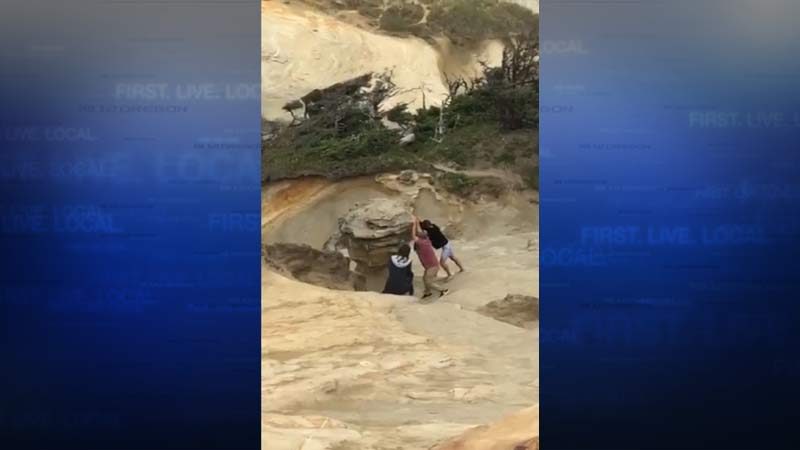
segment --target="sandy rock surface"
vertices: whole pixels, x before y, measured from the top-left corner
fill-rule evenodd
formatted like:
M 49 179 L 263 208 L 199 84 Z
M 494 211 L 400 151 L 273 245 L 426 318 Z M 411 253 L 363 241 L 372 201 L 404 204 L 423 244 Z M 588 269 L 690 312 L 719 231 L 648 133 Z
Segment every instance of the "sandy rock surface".
M 532 296 L 515 294 L 510 294 L 501 300 L 495 300 L 477 309 L 477 311 L 485 315 L 510 324 L 520 327 L 535 327 L 536 323 L 539 319 L 539 302 L 538 298 Z
M 362 223 L 349 228 L 354 236 L 375 237 L 386 235 L 372 227 L 396 230 L 407 227 L 397 205 L 441 223 L 467 270 L 446 282 L 452 293 L 429 304 L 420 304 L 416 297 L 328 289 L 289 278 L 263 266 L 262 303 L 262 442 L 271 449 L 390 450 L 426 450 L 459 436 L 471 439 L 455 449 L 507 448 L 474 446 L 483 438 L 472 428 L 495 421 L 538 403 L 538 321 L 530 322 L 529 300 L 538 297 L 538 231 L 535 205 L 521 192 L 492 203 L 462 203 L 434 189 L 427 174 L 405 175 L 343 181 L 322 185 L 313 180 L 282 183 L 264 196 L 275 201 L 265 203 L 265 240 L 301 241 L 312 235 L 320 248 L 357 203 L 372 204 L 386 216 L 372 225 Z M 522 422 L 524 430 L 510 435 L 525 443 L 531 429 Z M 478 311 L 488 305 L 499 317 Z M 525 326 L 507 323 L 519 318 Z M 420 265 L 414 256 L 415 274 Z M 414 280 L 421 292 L 421 279 Z
M 404 235 L 408 241 L 410 234 L 411 225 L 413 218 L 408 205 L 396 199 L 388 198 L 377 198 L 367 202 L 357 203 L 352 208 L 343 218 L 340 224 L 340 229 L 342 233 L 355 239 L 374 240 L 396 235 Z
M 390 296 L 367 292 L 334 291 L 288 279 L 265 268 L 263 272 L 265 300 L 262 309 L 262 401 L 264 416 L 262 420 L 262 441 L 272 448 L 296 448 L 308 439 L 305 448 L 336 449 L 426 449 L 469 428 L 523 408 L 538 398 L 538 353 L 532 348 L 537 339 L 536 331 L 517 328 L 443 301 L 429 305 L 421 305 L 409 297 Z
M 537 406 L 528 408 L 507 416 L 500 420 L 491 424 L 477 427 L 468 430 L 460 436 L 435 447 L 434 450 L 539 450 L 539 408 Z
M 265 244 L 262 250 L 263 257 L 268 266 L 279 272 L 287 274 L 300 281 L 333 289 L 340 289 L 353 290 L 355 281 L 350 270 L 350 260 L 339 252 L 319 250 L 307 245 L 288 243 Z
M 398 199 L 382 197 L 355 204 L 339 222 L 338 242 L 347 250 L 348 256 L 355 262 L 356 286 L 360 291 L 369 288 L 378 289 L 385 277 L 387 262 L 402 244 L 407 244 L 411 239 L 410 235 L 413 218 L 410 205 Z

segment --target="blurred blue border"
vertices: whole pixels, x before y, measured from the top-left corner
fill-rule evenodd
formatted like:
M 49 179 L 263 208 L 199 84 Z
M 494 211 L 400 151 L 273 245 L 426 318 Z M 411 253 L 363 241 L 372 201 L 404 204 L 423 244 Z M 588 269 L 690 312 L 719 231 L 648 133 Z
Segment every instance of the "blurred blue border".
M 798 2 L 786 1 L 712 1 L 542 0 L 541 5 L 541 397 L 543 449 L 799 448 L 792 425 L 798 417 L 798 286 L 797 265 L 800 194 L 798 144 L 800 136 Z
M 260 5 L 259 1 L 125 1 L 51 2 L 10 0 L 0 16 L 2 68 L 0 88 L 0 151 L 2 284 L 0 296 L 3 340 L 0 410 L 0 448 L 30 448 L 242 449 L 260 446 L 260 218 Z

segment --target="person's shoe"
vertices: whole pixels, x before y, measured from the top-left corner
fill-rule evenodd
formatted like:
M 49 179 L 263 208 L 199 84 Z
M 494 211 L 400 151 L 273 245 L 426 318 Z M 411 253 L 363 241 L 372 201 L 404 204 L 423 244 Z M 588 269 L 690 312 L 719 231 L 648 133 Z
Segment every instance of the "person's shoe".
M 423 300 L 432 296 L 432 293 L 430 292 L 428 293 L 426 293 L 422 295 L 421 300 Z
M 445 289 L 440 292 L 440 297 L 442 297 L 446 295 L 449 291 L 448 289 Z

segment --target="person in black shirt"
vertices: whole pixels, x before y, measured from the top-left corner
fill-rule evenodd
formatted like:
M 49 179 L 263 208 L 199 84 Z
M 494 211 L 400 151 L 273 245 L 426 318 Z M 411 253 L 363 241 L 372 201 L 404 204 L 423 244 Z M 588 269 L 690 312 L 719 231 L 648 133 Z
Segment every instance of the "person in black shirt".
M 382 293 L 401 295 L 414 295 L 413 281 L 414 275 L 411 268 L 410 247 L 408 244 L 401 245 L 396 254 L 391 256 L 388 264 L 389 272 L 388 277 Z
M 420 223 L 421 228 L 427 232 L 432 244 L 435 249 L 441 249 L 440 258 L 440 265 L 445 271 L 449 279 L 452 275 L 451 272 L 446 262 L 450 258 L 458 267 L 460 272 L 464 271 L 463 265 L 461 263 L 454 254 L 451 244 L 438 226 L 428 220 L 422 220 Z

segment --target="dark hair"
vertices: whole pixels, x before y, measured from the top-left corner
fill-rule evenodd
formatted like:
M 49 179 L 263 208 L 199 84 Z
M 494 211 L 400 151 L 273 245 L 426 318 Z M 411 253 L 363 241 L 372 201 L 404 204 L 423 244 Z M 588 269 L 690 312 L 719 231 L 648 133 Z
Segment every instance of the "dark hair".
M 408 258 L 410 254 L 410 247 L 408 244 L 404 244 L 400 246 L 398 250 L 398 254 L 403 257 Z
M 420 222 L 421 226 L 424 229 L 431 227 L 432 223 L 428 220 L 426 219 Z

